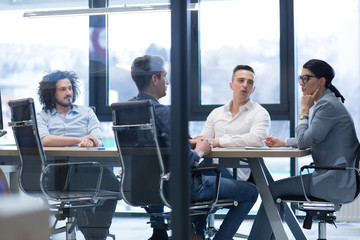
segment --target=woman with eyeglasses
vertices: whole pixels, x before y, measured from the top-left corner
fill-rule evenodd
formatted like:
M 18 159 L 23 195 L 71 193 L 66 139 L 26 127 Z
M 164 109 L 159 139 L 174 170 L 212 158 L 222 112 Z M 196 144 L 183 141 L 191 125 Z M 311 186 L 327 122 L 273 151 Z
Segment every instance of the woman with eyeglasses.
M 311 148 L 313 161 L 315 166 L 354 167 L 359 144 L 356 133 L 352 117 L 343 104 L 344 98 L 332 83 L 335 73 L 332 67 L 324 61 L 316 59 L 312 59 L 305 63 L 303 67 L 299 82 L 303 93 L 298 124 L 296 128 L 296 138 L 281 139 L 269 136 L 265 138 L 265 144 L 270 147 L 293 146 L 300 149 Z M 283 196 L 292 196 L 299 199 L 301 198 L 305 199 L 304 190 L 307 197 L 322 199 L 336 203 L 343 202 L 341 203 L 353 201 L 357 188 L 355 171 L 351 170 L 324 170 L 316 169 L 311 173 L 302 175 L 303 187 L 300 176 L 292 177 L 273 182 L 270 186 L 274 199 L 280 198 Z M 309 110 L 314 107 L 311 118 L 309 118 Z
M 356 135 L 354 124 L 352 118 L 343 103 L 345 99 L 335 87 L 332 83 L 335 73 L 332 67 L 324 61 L 316 59 L 312 59 L 305 63 L 303 67 L 299 82 L 303 93 L 298 124 L 296 128 L 296 138 L 281 139 L 276 137 L 270 136 L 265 138 L 265 144 L 270 147 L 277 147 L 292 146 L 300 149 L 311 148 L 313 161 L 315 166 L 354 167 L 356 156 L 359 146 L 359 142 Z M 357 187 L 355 170 L 330 170 L 316 169 L 311 173 L 303 174 L 302 177 L 296 176 L 275 181 L 269 184 L 274 200 L 279 203 L 278 199 L 289 197 L 295 200 L 306 200 L 306 198 L 313 200 L 326 200 L 335 203 L 343 203 L 352 201 L 355 196 Z M 262 233 L 263 239 L 271 239 L 272 232 L 269 222 L 254 221 L 253 225 L 253 229 L 261 229 Z M 279 206 L 282 219 L 284 216 L 284 211 L 283 207 L 285 203 L 282 202 Z M 261 205 L 257 215 L 265 215 L 264 207 Z M 311 116 L 309 118 L 309 111 L 314 106 Z

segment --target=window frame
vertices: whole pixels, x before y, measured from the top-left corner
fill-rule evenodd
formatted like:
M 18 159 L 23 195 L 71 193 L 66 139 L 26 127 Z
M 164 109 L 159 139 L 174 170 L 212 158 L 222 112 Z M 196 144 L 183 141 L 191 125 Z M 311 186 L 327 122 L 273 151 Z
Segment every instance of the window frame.
M 262 104 L 269 112 L 273 120 L 287 120 L 294 121 L 294 113 L 295 93 L 294 89 L 295 85 L 294 72 L 295 69 L 294 64 L 294 30 L 293 1 L 279 0 L 280 6 L 280 104 Z M 189 110 L 189 120 L 196 121 L 205 120 L 208 114 L 215 108 L 222 105 L 201 105 L 201 93 L 200 89 L 201 85 L 200 53 L 199 38 L 198 12 L 192 10 L 191 15 L 191 33 L 190 37 L 191 55 L 191 78 L 189 90 L 189 101 L 192 103 Z M 90 91 L 89 94 L 90 104 L 95 106 L 98 110 L 99 119 L 103 121 L 111 121 L 111 111 L 107 105 L 108 95 L 108 66 L 102 67 L 98 64 L 90 61 Z M 107 29 L 107 16 L 102 16 L 105 18 L 102 26 Z M 94 27 L 94 21 L 90 21 L 90 27 Z M 108 60 L 108 49 L 106 49 L 107 58 Z M 94 16 L 89 17 L 94 19 Z M 107 37 L 107 34 L 103 37 Z M 96 75 L 91 73 L 96 73 Z
M 294 2 L 286 0 L 279 0 L 280 26 L 280 104 L 261 104 L 269 113 L 272 120 L 286 120 L 290 121 L 290 137 L 295 136 L 295 115 L 296 111 L 295 88 L 295 46 L 294 37 L 295 33 L 294 28 Z M 188 102 L 191 103 L 189 107 L 189 121 L 204 121 L 210 112 L 215 108 L 222 105 L 201 105 L 201 78 L 199 30 L 198 11 L 192 11 L 190 15 L 190 44 L 191 48 L 190 55 L 190 81 L 188 89 Z M 104 66 L 89 59 L 89 104 L 97 108 L 97 114 L 100 121 L 111 121 L 112 117 L 110 109 L 107 104 L 108 100 L 109 81 L 108 70 L 108 46 L 106 43 L 106 65 Z M 296 175 L 296 163 L 295 159 L 291 159 L 290 164 L 290 170 L 291 176 Z M 103 16 L 102 26 L 106 29 L 105 39 L 107 44 L 108 31 L 107 16 Z M 106 0 L 102 0 L 104 1 L 95 7 L 100 7 L 106 5 Z M 90 20 L 90 27 L 93 27 L 95 21 Z

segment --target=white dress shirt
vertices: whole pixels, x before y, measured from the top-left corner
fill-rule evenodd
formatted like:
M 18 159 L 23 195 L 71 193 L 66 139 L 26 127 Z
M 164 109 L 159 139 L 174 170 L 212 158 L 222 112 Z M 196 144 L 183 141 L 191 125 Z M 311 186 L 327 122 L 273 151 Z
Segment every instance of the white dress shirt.
M 261 106 L 261 105 L 250 100 L 244 105 L 239 108 L 239 112 L 233 118 L 230 109 L 232 103 L 232 99 L 228 104 L 214 109 L 209 115 L 206 121 L 203 129 L 200 135 L 203 135 L 215 139 L 219 139 L 219 143 L 221 147 L 243 147 L 247 146 L 256 147 L 263 145 L 263 140 L 269 133 L 271 122 L 269 114 L 266 109 Z M 238 174 L 238 179 L 247 180 L 250 175 L 250 168 L 239 168 L 237 172 Z M 228 170 L 232 172 L 231 168 Z

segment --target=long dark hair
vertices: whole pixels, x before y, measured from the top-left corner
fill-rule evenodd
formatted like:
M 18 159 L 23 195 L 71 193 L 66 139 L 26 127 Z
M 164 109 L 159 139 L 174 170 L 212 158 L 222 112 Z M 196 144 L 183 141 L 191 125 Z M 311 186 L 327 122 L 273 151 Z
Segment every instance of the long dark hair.
M 50 109 L 54 107 L 55 107 L 55 99 L 56 83 L 60 80 L 64 79 L 68 79 L 71 83 L 73 92 L 73 97 L 72 102 L 74 103 L 79 95 L 78 78 L 75 72 L 64 71 L 60 71 L 58 70 L 54 72 L 46 75 L 41 79 L 43 80 L 39 83 L 38 94 L 40 99 L 40 103 L 42 104 L 44 109 Z
M 313 73 L 318 78 L 324 77 L 326 80 L 325 87 L 330 89 L 334 93 L 336 97 L 340 97 L 342 102 L 344 103 L 345 99 L 342 95 L 332 83 L 332 81 L 335 76 L 335 72 L 333 68 L 326 62 L 322 60 L 316 59 L 311 59 L 303 65 L 303 68 L 307 69 Z

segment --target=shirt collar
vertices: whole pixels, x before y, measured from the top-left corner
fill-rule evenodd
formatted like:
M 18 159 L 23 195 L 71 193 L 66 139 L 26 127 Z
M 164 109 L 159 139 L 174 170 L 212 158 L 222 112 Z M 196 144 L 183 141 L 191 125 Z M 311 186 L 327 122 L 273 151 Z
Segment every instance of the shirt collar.
M 73 103 L 72 108 L 68 113 L 72 112 L 77 113 L 79 113 L 79 106 L 74 104 Z M 57 111 L 55 107 L 51 108 L 50 111 L 51 115 L 55 115 L 57 113 L 61 113 Z
M 318 101 L 315 101 L 315 104 L 322 98 L 326 95 L 328 95 L 332 93 L 333 92 L 329 89 L 326 89 L 322 95 L 320 96 Z
M 332 93 L 333 92 L 329 89 L 326 89 L 322 95 L 321 95 L 319 99 L 320 99 L 324 96 Z
M 159 103 L 158 100 L 153 97 L 153 96 L 143 93 L 140 92 L 140 94 L 139 92 L 136 98 L 139 99 L 147 99 L 151 100 L 156 103 Z
M 239 107 L 241 108 L 245 108 L 249 110 L 250 110 L 254 107 L 254 103 L 250 98 L 249 101 L 244 105 Z M 230 108 L 233 102 L 233 100 L 232 100 L 229 102 L 224 106 L 226 111 L 230 111 Z

